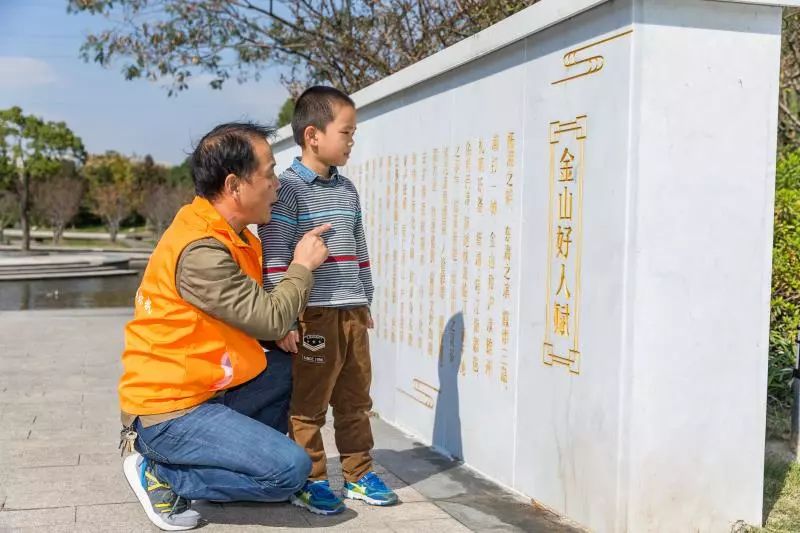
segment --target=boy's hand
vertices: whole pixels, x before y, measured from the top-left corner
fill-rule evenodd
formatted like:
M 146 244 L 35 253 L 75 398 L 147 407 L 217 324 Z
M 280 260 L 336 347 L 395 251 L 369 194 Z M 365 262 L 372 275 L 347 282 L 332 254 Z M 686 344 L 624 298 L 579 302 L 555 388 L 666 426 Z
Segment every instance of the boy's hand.
M 331 224 L 327 223 L 316 227 L 305 234 L 298 243 L 295 249 L 293 263 L 299 264 L 313 271 L 327 259 L 329 252 L 327 247 L 320 235 L 332 228 Z
M 367 324 L 367 328 L 370 329 L 374 329 L 374 321 L 372 317 L 370 316 L 368 319 Z
M 287 333 L 284 337 L 276 342 L 277 346 L 283 351 L 296 354 L 298 352 L 298 348 L 299 336 L 298 331 L 292 330 Z

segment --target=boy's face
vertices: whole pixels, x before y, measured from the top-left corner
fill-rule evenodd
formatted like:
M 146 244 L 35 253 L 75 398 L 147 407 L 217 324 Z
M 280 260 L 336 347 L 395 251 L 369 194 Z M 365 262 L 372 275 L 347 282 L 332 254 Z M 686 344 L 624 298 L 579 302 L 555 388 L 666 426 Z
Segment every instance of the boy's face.
M 354 136 L 356 129 L 356 111 L 354 107 L 340 104 L 336 106 L 334 120 L 327 125 L 324 131 L 316 130 L 316 155 L 322 163 L 338 167 L 346 164 L 349 158 L 351 150 L 354 144 Z

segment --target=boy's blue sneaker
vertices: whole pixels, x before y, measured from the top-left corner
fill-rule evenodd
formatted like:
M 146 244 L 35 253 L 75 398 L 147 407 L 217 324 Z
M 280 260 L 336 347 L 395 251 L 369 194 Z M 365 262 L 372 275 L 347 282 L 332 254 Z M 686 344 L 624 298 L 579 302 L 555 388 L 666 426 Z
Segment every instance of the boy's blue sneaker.
M 362 500 L 371 505 L 384 506 L 392 505 L 398 503 L 398 498 L 395 492 L 388 488 L 385 484 L 375 472 L 369 472 L 355 483 L 345 482 L 345 498 Z
M 308 480 L 302 489 L 290 497 L 290 502 L 294 505 L 308 509 L 310 512 L 321 515 L 333 515 L 341 513 L 345 510 L 344 502 L 335 494 L 330 490 L 329 480 L 312 481 Z

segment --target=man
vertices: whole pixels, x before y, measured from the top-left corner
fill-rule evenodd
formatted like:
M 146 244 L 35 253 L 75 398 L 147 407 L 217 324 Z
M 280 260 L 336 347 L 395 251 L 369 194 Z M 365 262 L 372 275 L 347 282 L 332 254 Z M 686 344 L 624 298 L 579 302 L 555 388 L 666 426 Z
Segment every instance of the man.
M 267 141 L 273 130 L 249 122 L 219 125 L 202 138 L 191 157 L 191 170 L 197 197 L 181 209 L 152 254 L 136 297 L 134 318 L 126 327 L 119 394 L 124 427 L 121 444 L 138 450 L 126 458 L 122 470 L 150 520 L 164 531 L 196 528 L 201 516 L 189 507 L 192 500 L 281 502 L 302 487 L 312 467 L 306 453 L 285 435 L 292 362 L 267 357 L 257 341 L 283 338 L 305 305 L 313 283 L 312 271 L 328 257 L 328 250 L 320 236 L 330 225 L 316 227 L 299 241 L 284 280 L 268 293 L 261 288 L 260 243 L 245 226 L 269 222 L 279 183 L 274 172 L 275 162 Z

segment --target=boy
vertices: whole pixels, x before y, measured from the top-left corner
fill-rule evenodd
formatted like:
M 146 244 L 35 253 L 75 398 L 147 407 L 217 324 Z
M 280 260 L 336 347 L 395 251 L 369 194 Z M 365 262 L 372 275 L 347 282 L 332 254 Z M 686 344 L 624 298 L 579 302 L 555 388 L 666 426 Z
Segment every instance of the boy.
M 347 95 L 331 87 L 315 86 L 305 91 L 296 102 L 292 126 L 294 139 L 303 152 L 280 177 L 281 185 L 271 224 L 258 226 L 262 244 L 265 289 L 270 290 L 279 282 L 291 261 L 295 242 L 309 228 L 324 223 L 333 225 L 325 237 L 331 256 L 315 271 L 315 282 L 306 309 L 300 314 L 297 327 L 276 343 L 282 350 L 296 354 L 293 363 L 293 388 L 290 409 L 290 435 L 312 458 L 312 470 L 305 486 L 291 498 L 292 503 L 318 514 L 337 514 L 345 509 L 342 499 L 331 491 L 327 478 L 325 453 L 321 433 L 329 404 L 333 407 L 336 445 L 340 452 L 345 485 L 344 496 L 376 505 L 397 504 L 397 497 L 372 470 L 371 452 L 373 441 L 368 413 L 372 405 L 370 396 L 371 372 L 368 331 L 373 325 L 369 307 L 374 293 L 358 193 L 351 181 L 338 173 L 337 167 L 345 164 L 350 156 L 356 125 L 356 106 Z

